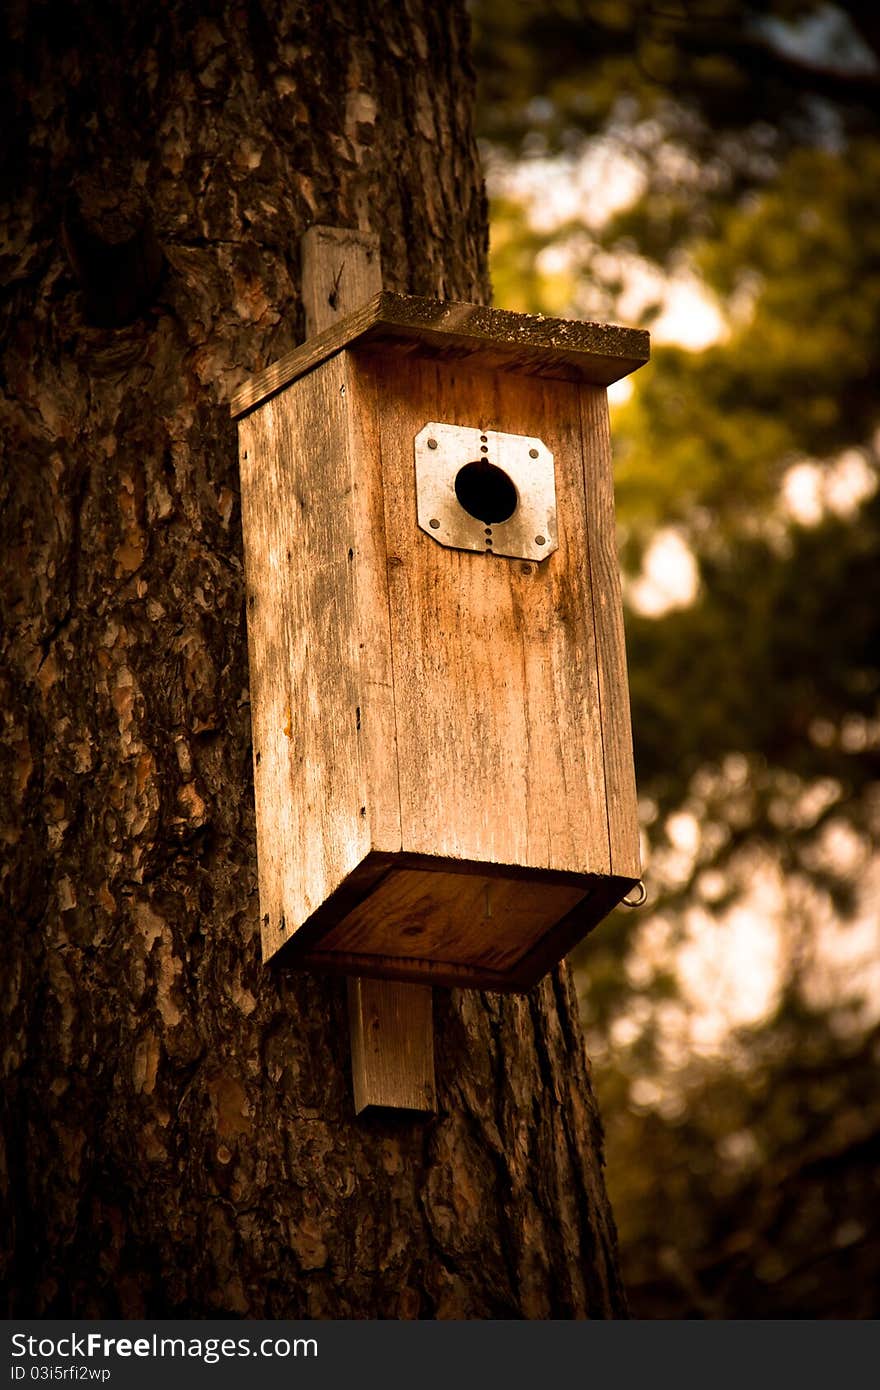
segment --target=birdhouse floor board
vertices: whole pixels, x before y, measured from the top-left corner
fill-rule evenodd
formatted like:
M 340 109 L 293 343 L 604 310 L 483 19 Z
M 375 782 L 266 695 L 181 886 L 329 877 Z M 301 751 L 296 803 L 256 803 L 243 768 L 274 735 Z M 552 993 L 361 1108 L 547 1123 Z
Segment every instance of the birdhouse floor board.
M 528 871 L 520 866 L 461 863 L 415 855 L 370 854 L 331 897 L 289 937 L 274 959 L 278 964 L 332 973 L 503 991 L 525 991 L 575 945 L 630 891 L 636 880 L 629 878 Z
M 605 917 L 633 887 L 635 879 L 614 877 L 598 880 L 570 913 L 537 940 L 515 965 L 503 971 L 472 959 L 469 963 L 451 959 L 426 960 L 412 956 L 363 954 L 353 951 L 324 951 L 323 942 L 299 956 L 293 952 L 285 958 L 293 965 L 331 974 L 353 974 L 376 979 L 405 981 L 409 983 L 495 991 L 505 995 L 529 990 Z
M 510 879 L 404 869 L 391 871 L 364 901 L 321 938 L 321 950 L 451 961 L 464 965 L 481 965 L 501 973 L 511 968 L 531 948 L 535 940 L 584 899 L 586 886 L 553 885 Z

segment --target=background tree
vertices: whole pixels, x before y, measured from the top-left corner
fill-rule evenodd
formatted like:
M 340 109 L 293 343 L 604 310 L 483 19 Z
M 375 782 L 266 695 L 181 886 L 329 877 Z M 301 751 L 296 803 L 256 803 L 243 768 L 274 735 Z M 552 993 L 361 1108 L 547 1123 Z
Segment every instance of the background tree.
M 708 0 L 704 3 L 474 0 L 483 133 L 493 192 L 493 276 L 499 304 L 653 325 L 654 357 L 615 416 L 619 518 L 629 584 L 628 646 L 650 909 L 618 918 L 583 945 L 579 971 L 588 1036 L 609 1136 L 609 1173 L 633 1309 L 643 1316 L 877 1316 L 880 1112 L 874 1080 L 880 1047 L 878 796 L 880 641 L 877 598 L 880 299 L 880 33 L 875 6 L 851 2 Z M 689 292 L 690 313 L 674 310 L 680 292 Z
M 601 1171 L 601 1139 L 569 977 L 562 969 L 524 1000 L 437 991 L 439 1116 L 352 1116 L 344 984 L 260 966 L 235 432 L 226 403 L 241 381 L 300 340 L 299 235 L 314 222 L 378 228 L 389 288 L 466 299 L 486 296 L 486 208 L 472 134 L 472 81 L 462 6 L 425 3 L 169 3 L 158 6 L 18 0 L 4 12 L 3 443 L 2 517 L 3 933 L 3 1155 L 5 1311 L 13 1316 L 611 1316 L 624 1310 Z

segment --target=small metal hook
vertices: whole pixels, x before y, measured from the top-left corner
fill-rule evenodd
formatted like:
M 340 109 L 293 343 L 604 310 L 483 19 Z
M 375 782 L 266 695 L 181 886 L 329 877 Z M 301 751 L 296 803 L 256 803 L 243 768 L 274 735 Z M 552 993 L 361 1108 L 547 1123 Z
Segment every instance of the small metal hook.
M 642 879 L 635 886 L 635 891 L 640 891 L 641 896 L 634 901 L 631 901 L 628 896 L 624 897 L 621 901 L 621 905 L 630 908 L 637 908 L 643 906 L 647 899 L 647 890 Z

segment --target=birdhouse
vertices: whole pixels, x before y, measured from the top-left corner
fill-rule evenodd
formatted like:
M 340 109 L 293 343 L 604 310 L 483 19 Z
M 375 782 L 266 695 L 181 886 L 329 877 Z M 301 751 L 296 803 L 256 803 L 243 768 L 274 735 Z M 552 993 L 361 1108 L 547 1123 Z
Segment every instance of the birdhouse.
M 621 900 L 640 878 L 639 845 L 605 387 L 648 360 L 648 335 L 643 332 L 383 293 L 248 382 L 233 403 L 239 434 L 263 953 L 312 969 L 430 984 L 526 991 Z

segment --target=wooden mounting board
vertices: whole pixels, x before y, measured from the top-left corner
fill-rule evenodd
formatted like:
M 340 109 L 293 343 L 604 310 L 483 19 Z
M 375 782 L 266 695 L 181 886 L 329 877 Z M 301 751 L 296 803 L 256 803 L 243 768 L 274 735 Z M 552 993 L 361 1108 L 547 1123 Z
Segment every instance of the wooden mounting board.
M 371 1107 L 397 1108 L 431 1113 L 436 1109 L 431 988 L 425 985 L 403 985 L 393 980 L 349 978 L 349 1010 L 354 1101 L 357 1115 Z

